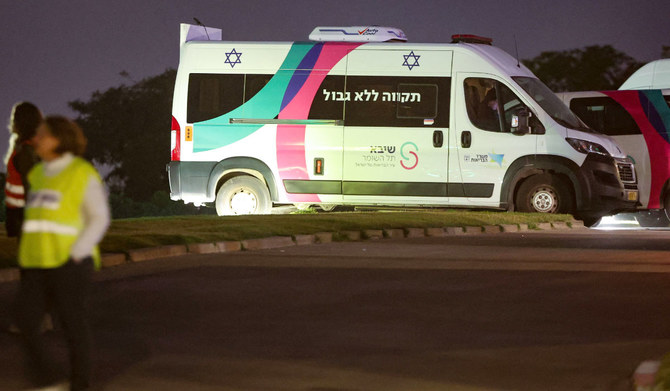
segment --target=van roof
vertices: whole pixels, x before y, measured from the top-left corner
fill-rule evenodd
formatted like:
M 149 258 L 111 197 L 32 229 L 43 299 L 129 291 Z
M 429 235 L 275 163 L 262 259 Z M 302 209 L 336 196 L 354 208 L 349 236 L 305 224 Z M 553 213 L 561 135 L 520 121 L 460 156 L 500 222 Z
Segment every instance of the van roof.
M 632 74 L 619 88 L 621 90 L 648 89 L 661 89 L 670 88 L 670 59 L 660 59 L 648 63 Z

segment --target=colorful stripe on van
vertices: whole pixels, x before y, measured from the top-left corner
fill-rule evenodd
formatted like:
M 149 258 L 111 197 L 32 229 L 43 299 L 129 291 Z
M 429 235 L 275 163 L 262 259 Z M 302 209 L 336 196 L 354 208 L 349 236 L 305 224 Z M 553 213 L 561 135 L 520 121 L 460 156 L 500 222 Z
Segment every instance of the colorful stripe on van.
M 632 90 L 628 91 L 603 91 L 603 94 L 607 95 L 625 108 L 631 115 L 636 122 L 644 137 L 650 158 L 651 172 L 650 198 L 648 205 L 649 209 L 659 208 L 661 193 L 666 180 L 670 177 L 670 108 L 664 99 L 660 90 L 645 90 L 639 91 Z
M 294 119 L 299 120 L 308 119 L 310 107 L 319 87 L 329 71 L 350 51 L 361 45 L 361 43 L 348 44 L 327 42 L 325 43 L 294 43 L 279 69 L 264 88 L 248 101 L 232 111 L 216 118 L 194 124 L 194 131 L 198 136 L 194 140 L 193 152 L 202 152 L 229 145 L 246 137 L 259 129 L 264 125 L 254 125 L 230 124 L 230 118 L 283 119 Z M 277 128 L 276 143 L 278 168 L 281 179 L 305 180 L 309 179 L 305 154 L 305 139 L 306 125 L 293 125 L 279 124 Z M 292 202 L 320 202 L 316 195 L 302 194 L 288 194 Z

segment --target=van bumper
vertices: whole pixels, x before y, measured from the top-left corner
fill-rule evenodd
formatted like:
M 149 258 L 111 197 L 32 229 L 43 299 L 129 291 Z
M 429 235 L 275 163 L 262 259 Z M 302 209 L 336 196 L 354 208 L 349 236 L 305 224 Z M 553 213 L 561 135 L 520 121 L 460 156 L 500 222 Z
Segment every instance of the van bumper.
M 217 162 L 190 162 L 172 161 L 167 164 L 166 168 L 168 175 L 170 190 L 170 198 L 173 200 L 182 200 L 186 203 L 202 204 L 206 202 L 213 202 L 214 198 L 207 194 L 209 180 L 212 170 Z
M 634 166 L 630 159 L 622 159 L 590 153 L 587 157 L 579 171 L 579 181 L 582 188 L 581 195 L 581 200 L 577 200 L 578 209 L 577 213 L 584 216 L 599 217 L 610 215 L 625 211 L 635 211 L 639 203 L 639 194 Z

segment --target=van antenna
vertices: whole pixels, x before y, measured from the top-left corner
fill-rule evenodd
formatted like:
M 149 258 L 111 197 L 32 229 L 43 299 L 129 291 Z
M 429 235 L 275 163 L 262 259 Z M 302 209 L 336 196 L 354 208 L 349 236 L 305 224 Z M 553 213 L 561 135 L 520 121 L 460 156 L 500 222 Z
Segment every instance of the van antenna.
M 195 17 L 193 17 L 193 19 L 196 23 L 197 24 L 203 27 L 208 38 L 208 40 L 211 40 L 208 34 L 206 26 L 198 19 Z
M 520 68 L 520 63 L 518 51 L 518 48 L 516 36 L 514 33 L 513 38 L 514 36 L 515 49 L 517 61 L 517 67 Z

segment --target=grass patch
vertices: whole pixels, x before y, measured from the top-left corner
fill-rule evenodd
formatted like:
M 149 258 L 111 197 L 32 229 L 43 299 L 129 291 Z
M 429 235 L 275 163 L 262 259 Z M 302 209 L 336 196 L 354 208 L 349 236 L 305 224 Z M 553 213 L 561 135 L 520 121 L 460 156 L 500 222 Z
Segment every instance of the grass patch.
M 293 234 L 311 234 L 319 232 L 334 232 L 354 230 L 414 227 L 419 228 L 461 226 L 478 226 L 504 224 L 527 224 L 531 227 L 543 222 L 570 222 L 573 216 L 493 211 L 439 210 L 422 210 L 417 211 L 365 212 L 331 213 L 306 213 L 278 215 L 222 217 L 214 216 L 187 216 L 138 218 L 114 220 L 101 245 L 102 252 L 123 252 L 132 249 L 174 244 L 202 243 L 231 240 L 240 240 L 274 236 L 289 236 Z M 0 267 L 15 266 L 16 250 L 16 242 L 14 238 L 7 238 L 3 228 L 0 234 Z

